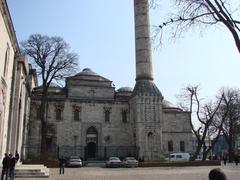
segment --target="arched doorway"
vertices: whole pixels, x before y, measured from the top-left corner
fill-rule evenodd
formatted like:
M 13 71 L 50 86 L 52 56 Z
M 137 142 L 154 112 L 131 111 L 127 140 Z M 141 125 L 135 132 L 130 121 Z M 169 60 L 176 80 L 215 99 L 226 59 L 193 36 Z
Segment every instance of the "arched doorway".
M 146 158 L 148 160 L 152 160 L 153 158 L 153 146 L 154 140 L 153 133 L 151 132 L 149 132 L 147 136 L 148 140 L 147 138 L 148 142 L 147 140 L 148 147 L 148 151 L 147 149 L 148 154 Z
M 86 154 L 87 158 L 96 158 L 97 156 L 97 145 L 98 133 L 95 127 L 89 127 L 86 132 L 86 145 L 87 143 L 86 150 Z
M 88 151 L 87 156 L 89 158 L 96 158 L 96 143 L 92 142 L 89 142 L 87 145 L 87 153 Z

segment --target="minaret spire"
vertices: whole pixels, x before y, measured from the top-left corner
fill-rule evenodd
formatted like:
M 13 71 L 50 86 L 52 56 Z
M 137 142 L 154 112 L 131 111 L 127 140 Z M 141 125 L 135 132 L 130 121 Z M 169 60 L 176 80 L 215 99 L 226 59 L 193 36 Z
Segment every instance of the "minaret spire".
M 141 80 L 153 80 L 152 68 L 151 49 L 150 25 L 149 20 L 149 7 L 148 0 L 134 0 L 134 4 L 135 24 L 135 38 L 136 58 L 136 81 Z
M 149 7 L 148 0 L 134 0 L 135 27 L 136 61 L 136 83 L 130 101 L 130 110 L 131 108 L 130 116 L 135 123 L 136 145 L 138 148 L 139 157 L 144 158 L 147 160 L 158 160 L 162 158 L 162 125 L 162 103 L 163 97 L 161 93 L 153 81 L 152 65 L 151 48 L 150 24 L 149 21 Z

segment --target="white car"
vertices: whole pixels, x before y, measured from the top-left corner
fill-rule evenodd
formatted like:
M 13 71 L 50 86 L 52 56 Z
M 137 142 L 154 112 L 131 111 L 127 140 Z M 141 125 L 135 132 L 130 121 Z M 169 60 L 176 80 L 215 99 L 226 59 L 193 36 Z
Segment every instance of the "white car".
M 189 161 L 190 155 L 189 153 L 174 153 L 170 154 L 170 161 Z
M 68 167 L 82 167 L 82 160 L 77 156 L 71 156 L 68 161 L 67 164 Z
M 138 167 L 138 161 L 133 157 L 126 157 L 123 161 L 122 163 L 124 167 Z
M 121 167 L 121 163 L 122 163 L 120 159 L 117 157 L 109 157 L 109 158 L 106 162 L 106 167 Z

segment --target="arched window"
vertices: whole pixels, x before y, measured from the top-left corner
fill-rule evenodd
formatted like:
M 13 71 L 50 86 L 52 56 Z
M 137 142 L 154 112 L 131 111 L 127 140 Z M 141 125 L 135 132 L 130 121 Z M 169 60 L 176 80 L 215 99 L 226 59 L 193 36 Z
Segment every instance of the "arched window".
M 97 137 L 98 133 L 95 127 L 89 127 L 86 132 L 86 143 L 88 143 L 92 142 L 97 143 Z
M 185 142 L 184 141 L 180 141 L 180 150 L 181 152 L 185 152 Z
M 5 54 L 4 70 L 4 77 L 7 78 L 8 68 L 9 61 L 9 57 L 10 49 L 8 44 L 7 43 L 7 48 Z
M 105 111 L 105 122 L 110 122 L 110 112 L 109 111 Z
M 124 110 L 122 112 L 122 121 L 123 123 L 127 123 L 127 112 L 128 111 Z
M 103 108 L 104 110 L 105 122 L 110 122 L 110 119 L 111 107 L 105 107 Z
M 39 107 L 38 106 L 36 111 L 37 111 L 36 113 L 36 117 L 37 119 L 41 119 L 41 108 Z
M 74 121 L 79 121 L 80 119 L 80 111 L 77 109 L 75 109 L 74 112 Z
M 56 115 L 55 116 L 57 121 L 63 120 L 63 116 L 64 104 L 55 104 L 55 109 L 56 107 L 55 111 Z
M 169 141 L 168 142 L 168 151 L 171 152 L 173 151 L 173 141 L 171 140 Z
M 75 104 L 72 106 L 73 110 L 73 120 L 76 121 L 80 121 L 81 119 L 81 107 Z
M 56 111 L 56 120 L 60 121 L 61 119 L 62 121 L 62 110 L 59 108 L 57 108 Z
M 148 138 L 152 138 L 153 134 L 154 133 L 150 132 L 148 134 Z
M 87 129 L 87 134 L 97 134 L 97 131 L 95 127 L 92 126 Z
M 152 147 L 153 143 L 153 134 L 154 133 L 150 132 L 148 134 L 148 143 L 149 147 Z

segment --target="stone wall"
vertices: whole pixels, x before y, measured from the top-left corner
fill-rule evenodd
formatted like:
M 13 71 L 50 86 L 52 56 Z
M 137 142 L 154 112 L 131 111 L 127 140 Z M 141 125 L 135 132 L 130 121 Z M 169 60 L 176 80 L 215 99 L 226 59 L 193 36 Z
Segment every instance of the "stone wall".
M 169 111 L 163 113 L 163 120 L 164 118 L 163 125 L 163 149 L 166 155 L 172 152 L 180 152 L 180 141 L 183 141 L 185 145 L 185 152 L 192 152 L 192 133 L 189 121 L 189 116 L 188 112 L 184 112 L 173 110 L 171 111 L 167 110 Z M 173 142 L 173 151 L 168 151 L 168 144 L 169 140 Z
M 50 101 L 48 105 L 48 123 L 53 129 L 48 134 L 49 137 L 53 137 L 54 141 L 53 143 L 55 147 L 58 146 L 65 146 L 74 147 L 72 146 L 85 147 L 86 145 L 86 132 L 88 128 L 92 127 L 96 128 L 97 132 L 97 146 L 101 147 L 124 146 L 135 146 L 133 138 L 133 132 L 129 116 L 129 106 L 127 102 L 119 102 L 115 101 L 107 102 L 87 102 L 79 100 L 78 101 L 69 99 L 65 101 Z M 36 106 L 39 106 L 39 101 L 32 101 L 33 106 L 31 113 L 30 120 L 31 124 L 30 129 L 30 142 L 29 144 L 33 145 L 40 146 L 40 119 L 37 119 L 36 113 Z M 56 120 L 56 109 L 58 106 L 62 106 L 62 120 Z M 78 121 L 74 120 L 74 116 L 73 113 L 74 107 L 78 107 L 80 110 L 80 118 Z M 106 108 L 110 110 L 110 121 L 105 123 L 105 110 Z M 127 111 L 127 122 L 123 124 L 122 117 L 122 112 L 123 110 Z
M 139 146 L 139 155 L 142 159 L 144 157 L 145 160 L 157 160 L 161 159 L 162 153 L 162 141 L 161 143 L 162 135 L 161 131 L 162 125 L 161 126 L 162 116 L 162 109 L 161 96 L 154 96 L 144 95 L 142 96 L 137 96 L 133 97 L 130 101 L 131 113 L 131 117 L 133 120 L 135 124 L 136 140 L 136 144 L 138 148 Z
M 7 5 L 5 0 L 0 0 L 0 40 L 1 38 L 0 45 L 0 160 L 2 159 L 4 154 L 6 150 L 7 139 L 8 133 L 8 129 L 9 109 L 11 96 L 12 84 L 12 79 L 14 63 L 15 54 L 18 50 L 18 48 L 15 34 Z

